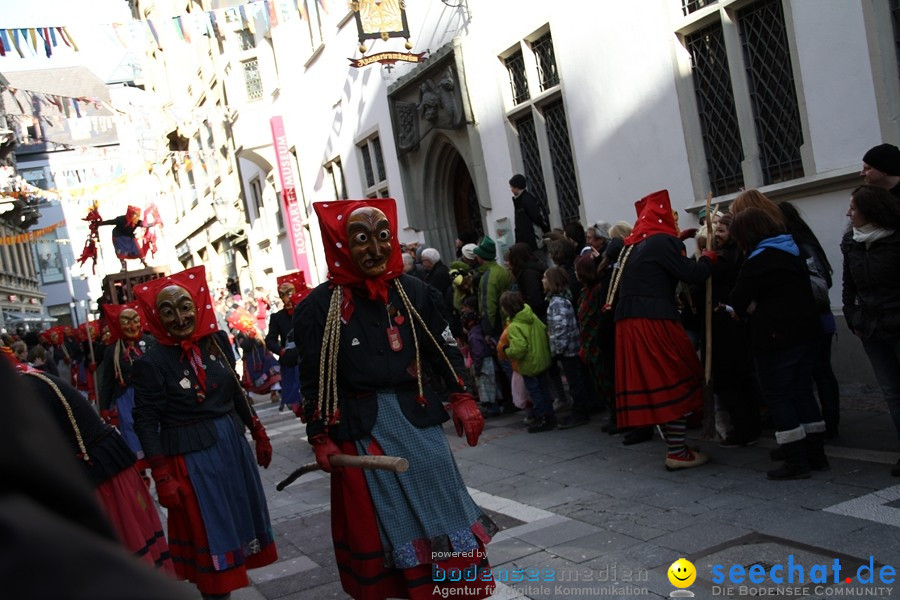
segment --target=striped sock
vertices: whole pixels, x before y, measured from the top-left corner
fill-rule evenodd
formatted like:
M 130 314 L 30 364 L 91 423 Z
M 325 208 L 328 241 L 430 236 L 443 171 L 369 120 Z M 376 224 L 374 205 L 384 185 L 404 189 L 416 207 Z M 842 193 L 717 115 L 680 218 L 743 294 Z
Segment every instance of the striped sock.
M 685 444 L 686 434 L 686 427 L 687 419 L 681 418 L 663 424 L 662 428 L 667 446 L 668 455 L 672 457 L 685 457 L 690 454 Z

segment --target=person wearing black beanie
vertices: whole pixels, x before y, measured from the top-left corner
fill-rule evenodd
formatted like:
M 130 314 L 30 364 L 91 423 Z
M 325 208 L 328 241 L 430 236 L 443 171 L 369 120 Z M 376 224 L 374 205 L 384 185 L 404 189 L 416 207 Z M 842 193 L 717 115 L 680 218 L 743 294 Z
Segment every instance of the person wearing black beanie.
M 892 144 L 884 143 L 872 148 L 866 152 L 863 158 L 863 165 L 861 173 L 866 183 L 889 190 L 896 198 L 900 198 L 900 148 Z

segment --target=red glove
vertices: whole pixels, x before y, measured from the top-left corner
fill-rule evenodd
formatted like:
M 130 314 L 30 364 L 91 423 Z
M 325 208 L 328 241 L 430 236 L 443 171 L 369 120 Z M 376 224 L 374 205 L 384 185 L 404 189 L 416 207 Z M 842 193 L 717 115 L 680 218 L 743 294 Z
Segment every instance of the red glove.
M 168 509 L 180 508 L 182 504 L 180 485 L 173 475 L 165 457 L 161 456 L 154 456 L 147 459 L 151 469 L 152 476 L 156 484 L 157 496 L 161 505 Z
M 474 398 L 471 394 L 465 393 L 454 393 L 450 395 L 451 400 L 450 404 L 453 420 L 456 430 L 458 436 L 462 437 L 464 431 L 465 432 L 467 443 L 471 446 L 476 446 L 478 439 L 484 428 L 484 417 L 478 408 Z
M 697 228 L 689 228 L 681 230 L 678 236 L 679 240 L 684 241 L 695 237 L 697 232 Z
M 707 258 L 712 266 L 716 265 L 718 259 L 718 255 L 715 251 L 711 250 L 704 250 L 701 254 L 701 258 Z
M 308 440 L 313 446 L 314 451 L 317 463 L 322 470 L 329 473 L 340 471 L 341 467 L 332 467 L 330 461 L 330 457 L 336 455 L 341 454 L 341 451 L 332 439 L 328 435 L 324 434 L 317 434 Z
M 112 424 L 112 422 L 111 411 L 107 410 L 100 410 L 99 414 L 101 418 L 104 422 L 108 424 Z
M 96 372 L 97 368 L 97 364 L 93 362 L 92 362 L 88 364 L 88 371 L 90 371 L 92 373 Z
M 256 456 L 258 465 L 267 469 L 271 462 L 273 452 L 271 444 L 264 427 L 258 417 L 254 417 L 250 429 L 252 438 L 255 442 Z

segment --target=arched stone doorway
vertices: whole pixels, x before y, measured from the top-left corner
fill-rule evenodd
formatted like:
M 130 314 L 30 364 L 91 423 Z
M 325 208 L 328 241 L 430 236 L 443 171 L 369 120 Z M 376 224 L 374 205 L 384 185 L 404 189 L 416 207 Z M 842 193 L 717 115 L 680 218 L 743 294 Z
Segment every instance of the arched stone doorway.
M 447 265 L 455 259 L 455 241 L 459 232 L 473 230 L 480 234 L 484 231 L 482 210 L 479 203 L 476 186 L 465 160 L 448 137 L 439 134 L 426 151 L 426 167 L 423 172 L 424 210 L 422 214 L 424 218 L 426 243 L 437 248 L 445 259 Z

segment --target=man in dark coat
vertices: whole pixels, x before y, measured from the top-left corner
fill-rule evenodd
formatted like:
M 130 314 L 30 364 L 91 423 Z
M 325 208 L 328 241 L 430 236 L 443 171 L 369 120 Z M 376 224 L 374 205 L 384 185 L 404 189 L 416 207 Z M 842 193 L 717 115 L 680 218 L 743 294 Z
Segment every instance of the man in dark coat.
M 535 196 L 528 191 L 526 178 L 521 174 L 516 174 L 509 181 L 510 188 L 513 195 L 515 243 L 526 243 L 533 251 L 543 247 L 543 234 L 550 232 L 550 224 L 546 213 Z
M 449 268 L 442 262 L 440 254 L 435 248 L 426 248 L 422 253 L 422 264 L 426 273 L 425 278 L 425 282 L 434 287 L 440 292 L 443 298 L 446 294 L 447 290 L 452 286 L 452 280 L 450 274 Z

